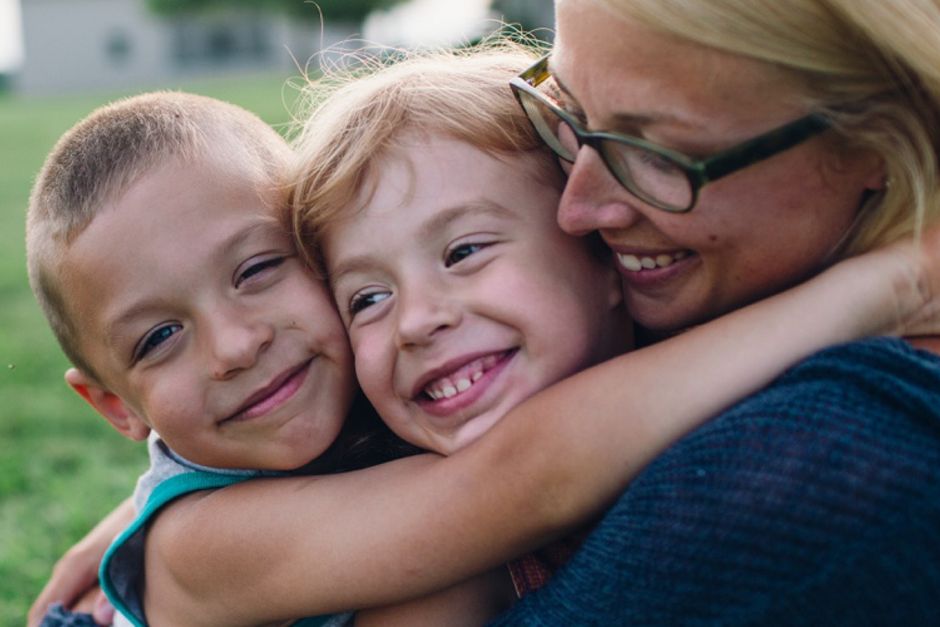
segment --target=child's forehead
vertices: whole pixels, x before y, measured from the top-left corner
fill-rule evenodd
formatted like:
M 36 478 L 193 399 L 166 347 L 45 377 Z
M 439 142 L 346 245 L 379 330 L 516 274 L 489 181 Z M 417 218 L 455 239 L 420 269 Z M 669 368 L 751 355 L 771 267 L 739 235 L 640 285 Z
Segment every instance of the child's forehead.
M 412 144 L 412 150 L 389 161 L 387 169 L 375 177 L 375 184 L 363 206 L 328 225 L 323 231 L 320 241 L 329 274 L 333 277 L 353 259 L 369 259 L 376 263 L 421 250 L 435 254 L 454 244 L 457 239 L 474 234 L 482 234 L 536 242 L 536 247 L 551 247 L 556 238 L 563 236 L 555 219 L 559 190 L 538 177 L 536 169 L 540 159 L 522 153 L 502 159 L 479 150 L 465 142 L 453 142 L 445 145 L 431 146 L 429 151 L 419 144 Z M 449 163 L 439 149 L 458 148 L 467 159 L 461 158 Z M 570 246 L 559 254 L 569 254 Z
M 236 174 L 182 161 L 156 168 L 138 179 L 122 194 L 105 204 L 92 221 L 71 241 L 63 262 L 64 268 L 81 281 L 64 285 L 81 286 L 86 292 L 110 284 L 114 298 L 127 293 L 146 293 L 149 286 L 160 286 L 167 282 L 170 290 L 174 278 L 195 279 L 248 246 L 289 248 L 292 239 L 277 218 L 275 209 L 256 184 Z

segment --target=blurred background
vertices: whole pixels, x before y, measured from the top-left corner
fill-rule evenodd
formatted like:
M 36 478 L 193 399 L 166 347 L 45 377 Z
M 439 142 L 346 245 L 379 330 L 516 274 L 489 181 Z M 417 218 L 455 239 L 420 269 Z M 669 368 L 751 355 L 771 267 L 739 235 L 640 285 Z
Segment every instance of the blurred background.
M 552 18 L 552 0 L 317 0 L 315 4 L 307 0 L 0 0 L 0 626 L 22 625 L 29 605 L 41 588 L 57 558 L 132 490 L 136 477 L 146 466 L 144 446 L 123 439 L 66 387 L 62 376 L 67 366 L 33 299 L 25 276 L 24 215 L 32 180 L 58 136 L 97 106 L 126 95 L 157 88 L 183 89 L 229 100 L 254 111 L 278 129 L 288 123 L 294 94 L 291 87 L 304 69 L 316 73 L 318 52 L 326 47 L 361 47 L 363 41 L 390 46 L 461 45 L 479 38 L 506 22 L 537 30 L 548 40 Z

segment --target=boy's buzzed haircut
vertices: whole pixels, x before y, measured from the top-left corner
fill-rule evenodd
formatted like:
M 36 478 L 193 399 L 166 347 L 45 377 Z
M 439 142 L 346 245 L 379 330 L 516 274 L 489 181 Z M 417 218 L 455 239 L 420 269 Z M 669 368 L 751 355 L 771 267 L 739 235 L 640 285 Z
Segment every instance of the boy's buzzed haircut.
M 61 263 L 71 243 L 90 223 L 105 204 L 120 197 L 145 173 L 175 159 L 186 160 L 205 157 L 217 151 L 224 160 L 242 159 L 238 164 L 248 173 L 257 173 L 259 182 L 279 184 L 290 155 L 286 142 L 267 124 L 245 109 L 213 98 L 178 92 L 155 92 L 123 99 L 97 109 L 66 132 L 48 155 L 32 189 L 26 220 L 27 261 L 30 285 L 62 349 L 74 366 L 90 377 L 98 377 L 78 349 L 79 324 L 69 310 L 67 291 L 77 287 L 63 283 Z

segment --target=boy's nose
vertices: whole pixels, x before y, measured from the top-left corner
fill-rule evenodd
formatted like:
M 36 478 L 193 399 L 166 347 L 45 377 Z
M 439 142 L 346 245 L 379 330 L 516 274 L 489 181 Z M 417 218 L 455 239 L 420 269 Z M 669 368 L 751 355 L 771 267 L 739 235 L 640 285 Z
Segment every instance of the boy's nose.
M 399 290 L 397 307 L 398 311 L 396 337 L 398 347 L 403 348 L 426 345 L 432 341 L 439 332 L 457 325 L 462 320 L 459 306 L 441 290 L 435 289 L 429 284 L 415 286 L 414 290 Z
M 218 314 L 212 328 L 209 345 L 211 374 L 214 379 L 223 380 L 230 378 L 239 372 L 254 366 L 259 356 L 272 342 L 274 333 L 272 325 L 265 321 L 250 318 L 238 311 L 229 311 Z

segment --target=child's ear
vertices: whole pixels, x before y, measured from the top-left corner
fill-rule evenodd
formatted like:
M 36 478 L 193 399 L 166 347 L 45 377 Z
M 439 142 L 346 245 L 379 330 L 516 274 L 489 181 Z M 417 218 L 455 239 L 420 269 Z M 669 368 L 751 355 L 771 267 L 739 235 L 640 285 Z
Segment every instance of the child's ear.
M 83 398 L 116 429 L 126 437 L 138 441 L 146 439 L 150 432 L 150 427 L 118 396 L 102 386 L 96 381 L 75 368 L 71 368 L 66 371 L 65 377 L 67 384 Z

